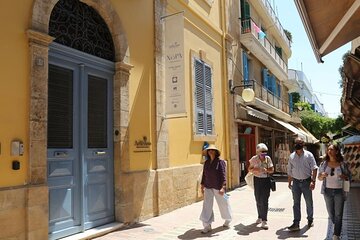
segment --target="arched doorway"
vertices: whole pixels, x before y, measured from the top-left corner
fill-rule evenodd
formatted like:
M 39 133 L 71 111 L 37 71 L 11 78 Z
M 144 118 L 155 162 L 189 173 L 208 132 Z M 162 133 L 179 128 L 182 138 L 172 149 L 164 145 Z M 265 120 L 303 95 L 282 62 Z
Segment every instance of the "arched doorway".
M 49 35 L 55 39 L 49 48 L 48 86 L 47 162 L 48 168 L 47 174 L 49 191 L 49 229 L 50 239 L 56 239 L 84 231 L 88 229 L 114 221 L 114 190 L 113 186 L 114 178 L 113 170 L 114 162 L 112 130 L 113 122 L 112 107 L 113 91 L 113 76 L 115 71 L 114 56 L 114 47 L 109 29 L 101 17 L 95 10 L 84 3 L 76 0 L 60 0 L 55 5 L 50 16 Z

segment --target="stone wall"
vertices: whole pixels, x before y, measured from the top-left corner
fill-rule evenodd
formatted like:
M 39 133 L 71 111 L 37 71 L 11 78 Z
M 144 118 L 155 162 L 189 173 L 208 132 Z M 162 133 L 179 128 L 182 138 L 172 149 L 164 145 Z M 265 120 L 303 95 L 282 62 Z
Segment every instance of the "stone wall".
M 168 168 L 157 170 L 121 173 L 120 181 L 121 189 L 115 200 L 116 210 L 116 218 L 118 222 L 129 223 L 143 221 L 155 216 L 161 215 L 196 202 L 202 199 L 202 195 L 200 191 L 200 184 L 203 164 L 195 164 L 187 166 Z M 48 238 L 48 190 L 47 186 L 38 186 L 13 189 L 6 189 L 0 190 L 0 239 L 15 240 L 31 239 L 35 240 Z M 28 220 L 31 215 L 31 221 Z
M 159 213 L 160 215 L 190 204 L 195 202 L 201 199 L 202 197 L 199 191 L 201 178 L 202 168 L 202 164 L 196 164 L 183 167 L 177 167 L 171 168 L 161 169 L 157 171 L 158 185 L 158 193 Z
M 202 164 L 196 164 L 183 167 L 179 167 L 160 169 L 156 170 L 122 173 L 120 178 L 122 189 L 116 194 L 120 197 L 116 199 L 116 220 L 126 223 L 131 223 L 145 220 L 174 210 L 188 205 L 198 201 L 203 198 L 200 192 L 200 185 L 202 169 Z
M 37 186 L 39 187 L 7 189 L 0 190 L 0 239 L 14 240 L 31 239 L 48 239 L 48 213 L 47 198 L 48 196 L 47 187 Z M 31 221 L 29 221 L 29 216 L 31 216 Z

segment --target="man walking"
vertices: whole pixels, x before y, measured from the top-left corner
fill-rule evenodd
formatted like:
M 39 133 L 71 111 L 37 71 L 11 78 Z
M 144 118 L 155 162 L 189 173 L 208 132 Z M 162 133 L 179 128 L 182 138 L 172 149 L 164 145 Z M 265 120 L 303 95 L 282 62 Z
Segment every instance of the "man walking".
M 309 228 L 313 226 L 313 205 L 312 190 L 314 190 L 318 167 L 316 163 L 315 159 L 312 153 L 308 151 L 303 149 L 304 145 L 304 141 L 299 137 L 295 139 L 295 151 L 290 155 L 287 168 L 288 178 L 288 187 L 292 190 L 293 200 L 293 213 L 294 217 L 293 224 L 287 228 L 291 231 L 296 231 L 300 229 L 299 225 L 301 218 L 301 195 L 303 193 L 306 204 L 307 215 L 308 225 Z

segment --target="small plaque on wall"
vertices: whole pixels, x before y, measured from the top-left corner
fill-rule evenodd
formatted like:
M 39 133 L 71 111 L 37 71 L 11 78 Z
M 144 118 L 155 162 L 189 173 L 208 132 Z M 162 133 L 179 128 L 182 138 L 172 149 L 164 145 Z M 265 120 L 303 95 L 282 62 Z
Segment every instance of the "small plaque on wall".
M 142 140 L 136 140 L 135 143 L 135 148 L 134 152 L 151 152 L 151 147 L 150 149 L 151 143 L 152 142 L 149 142 L 146 136 L 145 137 L 144 135 Z

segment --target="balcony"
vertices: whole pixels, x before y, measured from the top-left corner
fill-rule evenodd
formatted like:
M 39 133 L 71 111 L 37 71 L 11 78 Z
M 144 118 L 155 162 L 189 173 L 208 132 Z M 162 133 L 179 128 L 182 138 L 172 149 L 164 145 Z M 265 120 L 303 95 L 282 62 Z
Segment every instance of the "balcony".
M 246 105 L 253 106 L 261 110 L 265 113 L 275 116 L 283 120 L 288 121 L 293 121 L 291 116 L 289 103 L 283 100 L 270 91 L 264 86 L 260 84 L 254 80 L 251 80 L 246 83 L 251 85 L 252 83 L 255 94 L 255 101 L 245 103 Z M 235 91 L 238 93 L 242 93 L 243 87 Z M 243 85 L 246 82 L 242 82 Z
M 269 24 L 276 26 L 277 34 L 278 36 L 279 34 L 279 40 L 283 42 L 286 46 L 286 47 L 285 51 L 290 54 L 286 54 L 290 57 L 291 53 L 290 52 L 291 47 L 291 43 L 286 34 L 285 33 L 284 29 L 281 24 L 280 21 L 276 15 L 276 14 L 269 1 L 270 0 L 253 0 L 252 3 L 257 10 L 264 18 L 265 22 L 273 22 L 273 24 Z
M 241 43 L 266 66 L 276 77 L 282 81 L 287 80 L 287 74 L 288 68 L 286 63 L 276 51 L 275 48 L 269 41 L 266 37 L 261 37 L 255 28 L 256 24 L 252 19 L 246 19 L 241 22 L 241 31 L 242 35 L 240 39 Z

